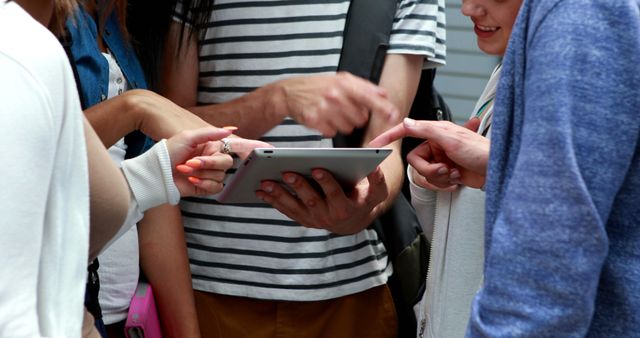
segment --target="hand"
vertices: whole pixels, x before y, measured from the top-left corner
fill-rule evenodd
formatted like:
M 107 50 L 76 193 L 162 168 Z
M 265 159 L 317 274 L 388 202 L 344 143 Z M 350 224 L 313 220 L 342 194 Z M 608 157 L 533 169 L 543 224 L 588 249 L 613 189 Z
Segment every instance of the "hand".
M 226 129 L 217 129 L 228 131 L 225 133 L 217 133 L 213 136 L 216 141 L 209 141 L 197 145 L 193 153 L 192 158 L 181 164 L 176 165 L 172 158 L 172 162 L 175 166 L 176 170 L 182 175 L 188 175 L 187 180 L 194 186 L 187 185 L 188 189 L 184 189 L 189 195 L 193 191 L 195 195 L 204 195 L 217 193 L 222 190 L 226 170 L 230 168 L 233 164 L 233 160 L 230 153 L 234 153 L 243 160 L 249 155 L 254 148 L 270 148 L 274 146 L 264 142 L 236 137 L 223 138 L 229 145 L 229 153 L 225 153 L 223 147 L 222 136 L 218 137 L 219 135 L 230 136 L 230 131 Z M 193 190 L 194 187 L 202 190 Z M 211 130 L 211 128 L 206 128 L 203 130 Z M 178 185 L 179 191 L 183 192 Z M 173 178 L 176 179 L 175 173 Z
M 242 160 L 246 159 L 255 148 L 274 148 L 271 144 L 257 140 L 247 139 L 231 135 L 231 137 L 225 139 L 226 143 L 228 144 L 230 153 L 234 153 Z M 222 153 L 223 145 L 221 141 L 215 141 L 219 143 L 218 146 Z
M 448 162 L 441 149 L 436 145 L 426 141 L 415 148 L 407 154 L 407 159 L 410 164 L 410 173 L 413 183 L 423 188 L 433 191 L 453 191 L 457 189 L 459 185 L 452 183 L 449 176 L 453 170 L 457 170 L 453 164 L 441 162 L 444 160 Z
M 448 121 L 417 121 L 407 118 L 401 123 L 383 133 L 370 142 L 368 146 L 379 147 L 406 136 L 428 139 L 431 149 L 436 146 L 441 149 L 446 158 L 445 162 L 451 162 L 455 167 L 450 169 L 449 177 L 452 183 L 461 183 L 478 189 L 484 185 L 490 143 L 488 139 L 467 128 Z M 408 157 L 408 161 L 419 171 L 420 163 L 415 157 L 420 155 L 421 149 L 414 153 L 413 160 Z
M 232 133 L 228 130 L 211 127 L 184 131 L 167 140 L 167 146 L 173 170 L 173 176 L 175 184 L 182 196 L 192 196 L 214 194 L 221 190 L 226 170 L 232 167 L 234 161 L 230 155 L 221 153 L 218 143 L 211 142 L 228 136 Z
M 286 111 L 287 115 L 294 119 L 301 124 L 319 131 L 325 136 L 332 137 L 338 132 L 348 134 L 352 132 L 354 128 L 362 127 L 368 122 L 370 113 L 381 115 L 383 120 L 394 120 L 400 117 L 399 111 L 388 98 L 385 90 L 368 81 L 345 72 L 338 72 L 337 74 L 288 78 L 275 83 L 284 95 L 283 102 L 285 107 L 275 109 L 281 111 Z
M 388 193 L 384 175 L 379 167 L 364 179 L 354 186 L 353 190 L 347 193 L 343 189 L 328 171 L 321 169 L 314 169 L 311 175 L 321 188 L 322 192 L 317 191 L 303 176 L 295 173 L 283 173 L 283 181 L 296 193 L 293 195 L 277 182 L 269 181 L 262 182 L 261 189 L 255 195 L 260 198 L 290 218 L 307 227 L 324 229 L 339 234 L 353 234 L 361 231 L 367 227 L 378 214 L 379 205 L 387 198 Z

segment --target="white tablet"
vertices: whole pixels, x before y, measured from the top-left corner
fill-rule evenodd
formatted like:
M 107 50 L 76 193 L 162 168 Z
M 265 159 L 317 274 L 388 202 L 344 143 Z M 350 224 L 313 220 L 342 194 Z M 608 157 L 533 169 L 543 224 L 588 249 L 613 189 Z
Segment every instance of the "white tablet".
M 237 171 L 227 181 L 223 190 L 213 197 L 221 203 L 264 203 L 254 195 L 260 188 L 261 181 L 268 180 L 282 182 L 282 173 L 287 172 L 294 172 L 310 178 L 310 183 L 316 183 L 311 177 L 311 169 L 321 168 L 328 170 L 342 185 L 351 186 L 360 181 L 370 173 L 391 153 L 392 149 L 382 148 L 256 148 L 238 167 Z

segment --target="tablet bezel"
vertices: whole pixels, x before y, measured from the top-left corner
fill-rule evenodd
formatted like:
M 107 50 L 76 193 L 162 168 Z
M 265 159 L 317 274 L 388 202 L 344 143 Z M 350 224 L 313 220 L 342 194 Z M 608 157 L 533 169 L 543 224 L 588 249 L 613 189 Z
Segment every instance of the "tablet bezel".
M 282 172 L 295 172 L 310 178 L 311 170 L 317 168 L 323 168 L 331 172 L 338 181 L 345 186 L 354 185 L 374 170 L 393 150 L 388 148 L 256 148 L 238 167 L 235 173 L 225 183 L 224 189 L 219 193 L 213 196 L 218 202 L 227 204 L 232 203 L 264 203 L 254 195 L 260 188 L 261 181 L 268 180 L 282 182 Z M 310 179 L 311 183 L 315 183 L 314 179 Z

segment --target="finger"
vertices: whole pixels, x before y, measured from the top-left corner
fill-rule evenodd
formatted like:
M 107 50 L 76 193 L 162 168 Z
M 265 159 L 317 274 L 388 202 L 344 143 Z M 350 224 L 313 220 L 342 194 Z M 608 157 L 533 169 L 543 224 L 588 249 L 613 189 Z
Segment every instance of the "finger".
M 185 162 L 185 166 L 186 165 L 194 169 L 205 170 L 220 170 L 224 171 L 230 169 L 233 164 L 233 159 L 230 155 L 224 154 L 216 153 L 210 156 L 198 156 L 191 159 Z
M 226 177 L 226 175 L 225 171 L 221 170 L 194 170 L 189 174 L 189 177 L 192 177 L 197 178 L 201 180 L 209 180 L 219 182 L 223 182 Z
M 344 85 L 348 90 L 351 99 L 356 105 L 364 107 L 374 115 L 384 121 L 393 121 L 398 119 L 400 114 L 397 108 L 388 100 L 386 95 L 382 95 L 381 88 L 366 80 L 347 73 L 338 73 L 338 75 L 345 79 Z
M 236 153 L 240 158 L 244 160 L 255 148 L 273 148 L 274 146 L 268 143 L 257 140 L 241 138 L 239 137 L 231 137 L 226 139 L 229 145 L 231 153 Z
M 197 178 L 197 177 L 190 176 L 188 179 L 190 183 L 194 186 L 194 195 L 198 195 L 200 196 L 205 195 L 209 195 L 214 194 L 220 192 L 223 188 L 222 182 L 218 181 Z
M 344 92 L 337 88 L 332 88 L 326 96 L 326 100 L 328 101 L 328 111 L 323 111 L 322 114 L 332 114 L 330 121 L 334 127 L 341 132 L 346 134 L 351 132 L 356 127 L 361 127 L 365 125 L 369 118 L 369 111 L 366 107 L 359 104 L 347 95 L 344 95 Z
M 448 174 L 449 171 L 447 167 L 440 164 L 433 164 L 428 162 L 421 158 L 417 157 L 412 157 L 414 158 L 408 159 L 409 164 L 413 167 L 416 172 L 428 182 L 433 185 L 437 186 L 439 188 L 445 188 L 451 186 L 450 178 Z
M 317 209 L 321 209 L 320 213 L 327 210 L 324 204 L 324 196 L 321 195 L 321 191 L 319 191 L 314 187 L 302 176 L 295 173 L 283 173 L 283 181 L 295 192 L 298 199 L 307 207 L 312 209 L 311 213 L 318 212 Z
M 432 184 L 416 171 L 414 175 L 412 177 L 414 185 L 415 184 L 423 188 L 433 191 L 454 191 L 458 186 L 454 184 L 444 188 L 442 188 L 433 184 Z
M 452 185 L 449 180 L 449 169 L 447 164 L 432 161 L 431 150 L 428 143 L 423 143 L 423 144 L 415 148 L 407 155 L 407 160 L 408 162 L 418 174 L 431 184 L 439 188 L 447 188 Z
M 369 181 L 368 193 L 365 200 L 368 206 L 372 207 L 377 205 L 386 199 L 388 195 L 388 188 L 386 184 L 386 180 L 383 172 L 379 166 L 367 176 L 368 183 Z
M 345 193 L 342 187 L 328 171 L 323 169 L 312 169 L 312 175 L 313 179 L 317 182 L 325 195 L 325 199 L 329 205 L 335 206 L 336 205 L 348 205 L 350 202 Z
M 231 131 L 222 128 L 208 127 L 198 129 L 188 130 L 183 132 L 183 138 L 186 142 L 194 147 L 200 144 L 204 143 L 208 141 L 218 140 L 228 136 L 231 134 Z
M 475 117 L 473 117 L 465 122 L 463 126 L 464 127 L 474 132 L 477 132 L 481 122 L 479 118 Z
M 330 119 L 326 122 L 331 126 L 331 128 L 338 131 L 343 134 L 351 134 L 354 129 L 362 126 L 368 121 L 368 111 L 354 105 L 348 104 L 334 106 L 331 111 L 326 112 L 326 114 L 332 114 Z
M 293 219 L 299 218 L 304 213 L 305 209 L 299 199 L 286 190 L 279 184 L 273 181 L 263 181 L 260 186 L 260 190 L 256 191 L 256 196 L 265 202 L 272 205 L 275 208 L 284 214 Z
M 324 215 L 313 214 L 316 220 L 321 224 L 320 227 L 330 230 L 335 224 L 349 219 L 353 213 L 353 209 L 351 200 L 346 195 L 342 187 L 329 172 L 323 169 L 312 169 L 312 178 L 318 183 L 324 194 L 324 202 L 327 210 Z
M 405 136 L 409 136 L 424 139 L 432 139 L 439 143 L 439 139 L 447 135 L 443 135 L 446 131 L 446 124 L 454 124 L 448 121 L 438 121 L 418 120 L 414 120 L 409 118 L 405 118 L 402 123 L 405 129 Z
M 368 143 L 367 147 L 381 147 L 389 144 L 394 141 L 398 140 L 406 136 L 406 130 L 404 125 L 405 124 L 401 123 L 387 130 L 378 136 Z

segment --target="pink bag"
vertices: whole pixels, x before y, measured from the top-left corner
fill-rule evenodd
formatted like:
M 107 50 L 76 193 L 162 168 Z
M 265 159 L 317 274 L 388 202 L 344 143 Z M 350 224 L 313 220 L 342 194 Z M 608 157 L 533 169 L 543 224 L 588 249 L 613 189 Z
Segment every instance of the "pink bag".
M 162 333 L 159 319 L 151 286 L 149 283 L 140 282 L 137 287 L 134 295 L 132 298 L 125 326 L 125 334 L 127 338 L 162 338 Z

